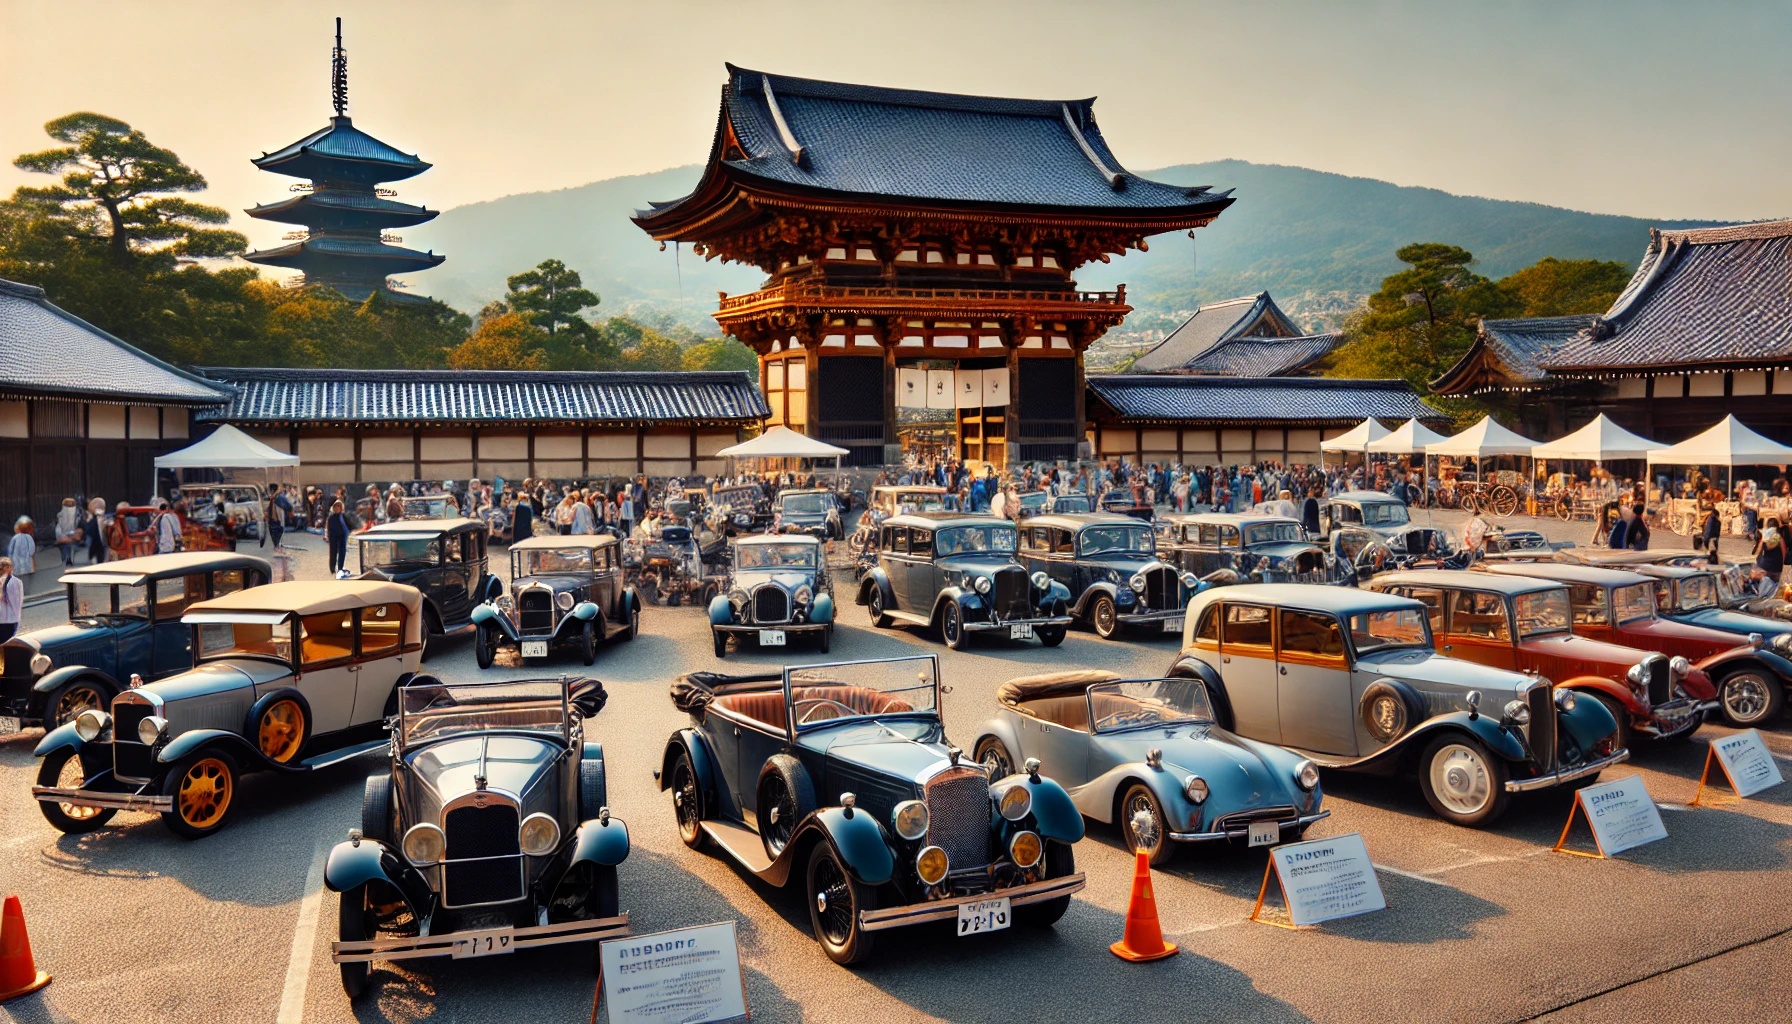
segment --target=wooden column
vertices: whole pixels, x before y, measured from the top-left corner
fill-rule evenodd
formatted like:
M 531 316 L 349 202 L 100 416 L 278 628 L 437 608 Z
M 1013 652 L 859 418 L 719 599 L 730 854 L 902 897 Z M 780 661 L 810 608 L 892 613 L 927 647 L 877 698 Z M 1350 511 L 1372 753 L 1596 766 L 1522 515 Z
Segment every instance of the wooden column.
M 697 428 L 694 424 L 689 430 L 689 473 L 693 474 L 697 473 L 698 447 L 698 433 Z
M 883 410 L 884 430 L 883 442 L 887 445 L 899 444 L 899 433 L 896 391 L 897 380 L 896 365 L 896 354 L 887 332 L 884 332 L 882 358 L 883 368 L 884 406 Z
M 421 463 L 421 428 L 417 427 L 413 429 L 413 480 L 422 480 Z
M 1018 410 L 1020 395 L 1019 371 L 1021 358 L 1019 348 L 1011 343 L 1007 351 L 1007 367 L 1009 383 L 1008 403 L 1004 414 L 1004 466 L 1019 459 L 1019 446 L 1020 428 Z
M 646 431 L 646 427 L 636 427 L 636 459 L 635 474 L 645 473 L 645 459 L 644 452 Z
M 820 334 L 810 331 L 798 332 L 804 344 L 803 357 L 805 368 L 805 414 L 802 432 L 814 438 L 818 418 L 816 397 L 818 388 L 820 359 L 819 346 Z
M 1078 347 L 1074 359 L 1075 366 L 1073 396 L 1074 418 L 1075 427 L 1074 432 L 1076 442 L 1079 448 L 1087 433 L 1086 407 L 1086 385 L 1084 355 L 1084 347 Z M 1181 444 L 1179 431 L 1179 445 Z

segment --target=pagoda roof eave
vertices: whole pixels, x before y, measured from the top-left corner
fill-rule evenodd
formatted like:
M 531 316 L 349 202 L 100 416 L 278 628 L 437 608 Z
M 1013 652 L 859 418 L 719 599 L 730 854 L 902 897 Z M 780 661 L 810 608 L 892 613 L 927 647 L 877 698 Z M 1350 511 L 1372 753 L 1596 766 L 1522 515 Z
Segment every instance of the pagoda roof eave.
M 320 239 L 309 239 L 276 248 L 245 253 L 242 259 L 259 264 L 304 270 L 311 267 L 340 266 L 347 260 L 370 266 L 382 264 L 390 266 L 384 273 L 406 273 L 437 266 L 445 260 L 445 256 L 379 243 L 368 243 L 351 247 L 319 247 Z
M 309 225 L 331 220 L 355 219 L 370 227 L 388 227 L 411 226 L 432 220 L 439 215 L 439 211 L 369 196 L 370 202 L 359 201 L 350 205 L 334 201 L 325 193 L 313 193 L 297 195 L 277 203 L 261 204 L 244 210 L 249 217 L 276 222 Z

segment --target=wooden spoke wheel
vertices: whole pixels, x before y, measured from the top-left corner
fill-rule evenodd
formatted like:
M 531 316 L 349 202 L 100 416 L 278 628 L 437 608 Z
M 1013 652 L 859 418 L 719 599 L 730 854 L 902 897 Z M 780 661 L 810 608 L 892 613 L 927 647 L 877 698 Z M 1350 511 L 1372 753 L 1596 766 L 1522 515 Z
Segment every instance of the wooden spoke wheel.
M 101 827 L 115 815 L 116 809 L 81 806 L 65 803 L 38 802 L 39 807 L 47 821 L 61 832 L 71 834 L 86 832 Z M 85 781 L 84 766 L 73 750 L 62 749 L 45 756 L 39 767 L 38 785 L 62 789 L 79 789 Z
M 105 711 L 106 707 L 106 695 L 96 683 L 86 680 L 76 680 L 65 684 L 54 691 L 46 702 L 44 729 L 48 731 L 73 721 L 78 715 L 87 710 Z
M 197 838 L 211 834 L 224 824 L 233 808 L 237 770 L 233 761 L 221 751 L 201 751 L 177 763 L 164 781 L 163 793 L 172 799 L 173 808 L 162 814 L 164 822 L 176 833 L 186 838 Z
M 296 759 L 303 747 L 308 731 L 304 711 L 295 700 L 283 699 L 270 704 L 263 711 L 257 722 L 257 743 L 262 754 L 273 762 L 284 764 Z

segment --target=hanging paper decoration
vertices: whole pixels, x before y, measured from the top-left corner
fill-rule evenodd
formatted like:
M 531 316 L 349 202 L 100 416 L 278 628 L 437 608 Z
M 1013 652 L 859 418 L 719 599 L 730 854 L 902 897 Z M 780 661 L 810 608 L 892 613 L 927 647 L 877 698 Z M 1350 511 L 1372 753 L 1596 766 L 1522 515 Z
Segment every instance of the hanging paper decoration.
M 950 370 L 927 370 L 927 409 L 946 410 L 955 408 L 955 389 L 954 372 Z
M 902 408 L 923 409 L 928 408 L 928 391 L 926 370 L 918 368 L 899 367 L 897 371 L 897 405 Z

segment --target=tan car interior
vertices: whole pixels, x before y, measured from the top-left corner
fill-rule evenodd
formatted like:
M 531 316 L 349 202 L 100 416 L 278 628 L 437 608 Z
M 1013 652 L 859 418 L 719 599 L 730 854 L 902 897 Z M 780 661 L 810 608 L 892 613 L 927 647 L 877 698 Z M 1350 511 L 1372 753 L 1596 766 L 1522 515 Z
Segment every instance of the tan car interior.
M 908 702 L 870 688 L 842 685 L 793 687 L 792 700 L 799 705 L 813 701 L 833 701 L 854 709 L 857 714 L 866 715 L 903 713 L 915 710 Z M 781 688 L 773 691 L 728 694 L 715 697 L 710 706 L 764 725 L 773 731 L 784 732 L 788 729 L 784 696 Z

